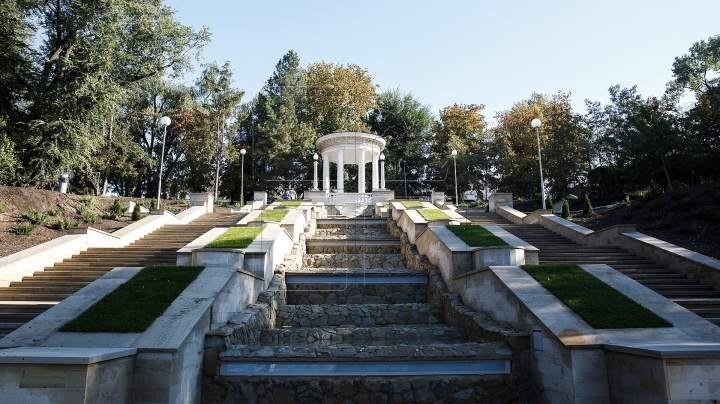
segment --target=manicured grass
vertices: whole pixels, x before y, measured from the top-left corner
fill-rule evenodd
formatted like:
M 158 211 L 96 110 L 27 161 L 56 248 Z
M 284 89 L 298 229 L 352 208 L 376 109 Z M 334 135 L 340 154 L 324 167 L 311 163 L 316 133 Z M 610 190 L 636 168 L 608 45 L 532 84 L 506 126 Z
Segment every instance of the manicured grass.
M 233 227 L 205 246 L 205 248 L 247 248 L 253 241 L 262 231 L 265 227 Z
M 261 221 L 281 222 L 282 220 L 287 214 L 290 210 L 282 209 L 269 209 L 271 210 L 266 210 L 261 213 L 256 220 Z
M 426 208 L 428 209 L 420 209 L 416 211 L 421 214 L 427 221 L 434 220 L 453 219 L 442 210 L 438 209 Z
M 413 208 L 425 206 L 424 205 L 422 201 L 402 201 L 402 204 L 407 208 Z
M 296 208 L 300 206 L 302 202 L 302 201 L 297 200 L 299 201 L 282 201 L 280 204 L 280 206 L 284 206 Z
M 646 328 L 672 327 L 672 324 L 645 308 L 576 265 L 568 264 L 546 264 L 542 265 L 526 265 L 521 267 L 549 291 L 570 308 L 591 326 L 597 329 Z
M 170 305 L 202 271 L 204 267 L 196 266 L 154 265 L 146 267 L 126 282 L 100 300 L 79 316 L 61 327 L 59 331 L 68 332 L 116 332 L 120 333 L 141 332 L 145 331 Z
M 472 247 L 484 247 L 509 245 L 500 238 L 496 236 L 491 232 L 483 227 L 478 225 L 454 225 L 446 227 L 467 244 Z

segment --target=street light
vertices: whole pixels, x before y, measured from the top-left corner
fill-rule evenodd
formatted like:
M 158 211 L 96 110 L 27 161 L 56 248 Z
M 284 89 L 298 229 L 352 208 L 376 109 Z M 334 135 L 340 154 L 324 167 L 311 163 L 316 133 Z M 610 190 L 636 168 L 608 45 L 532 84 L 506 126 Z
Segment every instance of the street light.
M 166 135 L 167 127 L 171 124 L 171 120 L 168 116 L 163 116 L 160 120 L 160 124 L 164 127 L 161 156 L 161 160 L 159 168 L 158 183 L 158 189 L 157 196 L 156 209 L 160 208 L 161 185 L 162 175 L 162 169 L 164 162 L 164 151 Z
M 384 190 L 385 188 L 385 170 L 384 172 L 385 157 L 384 153 L 381 153 L 379 157 L 381 165 L 380 182 L 380 189 Z
M 246 149 L 242 148 L 241 148 L 240 152 L 241 156 L 241 199 L 240 204 L 241 202 L 241 207 L 244 207 L 244 156 L 246 153 Z
M 313 157 L 314 161 L 314 179 L 312 191 L 318 191 L 318 159 L 319 157 L 317 153 L 314 153 Z
M 539 127 L 541 126 L 541 122 L 537 117 L 531 121 L 531 126 L 536 129 L 536 136 L 538 147 L 538 154 L 540 173 L 541 194 L 542 200 L 542 205 L 543 209 L 546 209 L 545 193 L 544 188 L 544 184 L 542 170 L 541 151 L 540 147 L 539 134 Z
M 452 150 L 452 155 L 454 160 L 454 164 L 455 184 L 455 202 L 457 206 L 459 203 L 458 193 L 457 176 L 457 171 L 456 160 L 457 150 Z

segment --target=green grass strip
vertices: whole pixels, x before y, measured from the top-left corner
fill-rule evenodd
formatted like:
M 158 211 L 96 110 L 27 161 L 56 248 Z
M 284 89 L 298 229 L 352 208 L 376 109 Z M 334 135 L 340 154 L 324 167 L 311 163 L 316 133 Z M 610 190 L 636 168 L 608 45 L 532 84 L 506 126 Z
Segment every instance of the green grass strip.
M 402 204 L 407 208 L 413 208 L 425 206 L 423 205 L 425 204 L 421 201 L 402 201 Z
M 302 202 L 303 201 L 298 200 L 296 201 L 282 201 L 280 204 L 280 206 L 284 206 L 296 208 L 300 206 Z
M 464 225 L 456 225 L 448 226 L 446 227 L 467 244 L 472 247 L 480 247 L 501 246 L 508 245 L 506 242 L 482 226 L 476 225 L 462 224 Z
M 205 248 L 247 248 L 264 229 L 264 227 L 233 227 L 228 230 L 210 243 L 205 246 Z
M 286 215 L 288 214 L 289 210 L 283 209 L 270 209 L 262 212 L 256 220 L 260 221 L 281 222 Z
M 672 327 L 672 323 L 665 320 L 608 285 L 576 265 L 570 264 L 545 264 L 541 265 L 526 265 L 521 267 L 543 286 L 577 314 L 591 326 L 597 329 L 649 328 Z
M 153 265 L 144 268 L 131 278 L 97 302 L 79 316 L 61 327 L 60 332 L 108 332 L 125 333 L 144 332 L 170 305 L 202 271 L 205 267 L 197 266 Z
M 417 212 L 421 214 L 427 221 L 433 220 L 443 220 L 452 219 L 451 217 L 441 210 L 432 208 L 425 209 L 418 209 Z

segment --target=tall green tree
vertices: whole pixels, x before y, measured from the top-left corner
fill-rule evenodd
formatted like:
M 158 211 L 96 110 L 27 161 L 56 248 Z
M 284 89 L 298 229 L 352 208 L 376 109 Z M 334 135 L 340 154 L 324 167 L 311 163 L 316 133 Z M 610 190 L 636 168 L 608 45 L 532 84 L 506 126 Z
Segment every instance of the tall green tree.
M 215 168 L 214 197 L 218 198 L 220 172 L 226 163 L 226 146 L 231 143 L 237 129 L 237 116 L 244 91 L 232 87 L 233 80 L 229 62 L 225 62 L 221 68 L 215 63 L 207 64 L 196 86 L 198 95 L 204 108 L 211 112 L 214 118 L 213 130 L 216 134 L 215 147 Z
M 377 98 L 377 107 L 369 114 L 368 121 L 371 130 L 386 139 L 386 148 L 384 152 L 386 159 L 386 187 L 395 190 L 397 195 L 418 195 L 428 187 L 424 183 L 427 174 L 426 165 L 428 153 L 427 140 L 433 120 L 429 107 L 423 104 L 410 93 L 403 94 L 399 89 L 383 91 Z
M 205 29 L 195 32 L 177 21 L 174 11 L 160 2 L 140 2 L 129 0 L 6 0 L 0 6 L 1 46 L 3 51 L 0 57 L 0 79 L 3 90 L 0 94 L 0 122 L 4 122 L 2 130 L 14 144 L 21 172 L 22 182 L 39 186 L 51 183 L 59 172 L 87 172 L 97 151 L 105 145 L 102 119 L 105 112 L 120 102 L 123 89 L 132 83 L 163 74 L 179 75 L 189 68 L 189 58 L 207 42 L 209 35 Z
M 430 169 L 433 177 L 432 188 L 443 191 L 448 195 L 455 195 L 455 163 L 457 163 L 457 182 L 458 192 L 460 197 L 467 191 L 481 192 L 484 187 L 484 181 L 483 170 L 487 168 L 488 154 L 482 152 L 491 142 L 490 134 L 487 130 L 487 123 L 482 112 L 484 105 L 469 104 L 471 105 L 455 104 L 440 111 L 438 119 L 433 122 L 428 143 L 431 155 Z M 452 153 L 453 149 L 458 153 L 453 159 Z
M 277 64 L 274 72 L 252 103 L 245 108 L 245 118 L 241 125 L 240 142 L 248 147 L 247 161 L 249 170 L 245 190 L 250 189 L 280 192 L 289 188 L 302 190 L 310 187 L 307 177 L 311 171 L 314 146 L 317 134 L 308 118 L 307 87 L 306 77 L 300 65 L 300 60 L 297 54 L 291 50 L 283 56 Z M 232 171 L 235 178 L 239 177 L 240 167 L 235 167 Z M 235 160 L 235 165 L 241 161 Z

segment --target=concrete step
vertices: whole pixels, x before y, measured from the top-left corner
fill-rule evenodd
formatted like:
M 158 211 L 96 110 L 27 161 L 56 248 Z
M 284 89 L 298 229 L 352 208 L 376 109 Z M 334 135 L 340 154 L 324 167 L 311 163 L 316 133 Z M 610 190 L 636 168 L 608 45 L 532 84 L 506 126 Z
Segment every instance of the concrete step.
M 720 298 L 720 291 L 705 290 L 691 291 L 669 290 L 658 291 L 659 294 L 667 298 L 671 298 L 673 300 L 676 298 L 681 298 L 685 299 L 692 298 Z
M 651 277 L 639 279 L 633 278 L 640 283 L 649 287 L 649 285 L 668 286 L 676 286 L 695 285 L 699 284 L 699 280 L 695 279 L 689 279 L 686 277 L 681 278 L 669 277 L 657 276 L 659 277 Z M 682 276 L 682 274 L 678 274 Z
M 443 322 L 443 310 L 441 305 L 432 303 L 407 303 L 405 304 L 332 304 L 310 305 L 285 305 L 280 307 L 277 314 L 276 327 L 304 327 L 349 326 L 363 327 L 382 326 L 393 324 L 405 325 L 416 324 L 437 324 Z
M 330 327 L 324 327 L 267 329 L 262 331 L 259 340 L 263 345 L 326 346 L 337 344 L 366 345 L 398 345 L 402 344 L 457 343 L 466 342 L 466 335 L 462 328 L 448 326 L 443 324 L 425 326 L 421 325 L 409 326 L 395 325 L 383 327 L 352 327 L 348 328 Z
M 682 284 L 678 282 L 676 283 L 657 284 L 649 283 L 641 283 L 650 289 L 658 292 L 669 291 L 683 291 L 688 292 L 695 293 L 695 291 L 713 291 L 713 287 L 709 285 L 697 284 Z
M 425 282 L 416 283 L 406 282 L 401 283 L 373 282 L 369 279 L 367 283 L 359 279 L 335 279 L 333 283 L 289 283 L 286 280 L 287 290 L 286 296 L 288 304 L 296 305 L 309 304 L 385 304 L 408 303 L 422 303 L 426 302 L 427 284 L 427 277 L 420 277 L 425 279 Z
M 0 293 L 0 304 L 3 300 L 24 301 L 36 301 L 57 302 L 62 301 L 68 297 L 73 293 L 63 293 L 59 294 L 41 293 Z
M 691 310 L 697 309 L 712 308 L 720 308 L 720 298 L 694 298 L 676 298 L 670 299 L 675 303 Z
M 405 256 L 401 254 L 308 254 L 303 256 L 303 267 L 325 267 L 348 268 L 406 268 Z

